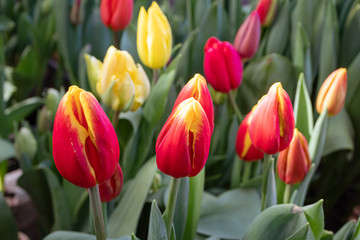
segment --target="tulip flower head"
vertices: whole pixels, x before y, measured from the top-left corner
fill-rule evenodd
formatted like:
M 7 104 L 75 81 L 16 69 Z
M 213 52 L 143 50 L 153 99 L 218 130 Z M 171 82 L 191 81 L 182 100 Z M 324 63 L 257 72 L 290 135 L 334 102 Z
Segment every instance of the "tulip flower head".
M 126 51 L 121 51 L 112 46 L 110 46 L 107 52 L 103 63 L 103 67 L 100 80 L 97 84 L 97 90 L 102 99 L 103 102 L 114 110 L 119 110 L 126 111 L 129 109 L 134 112 L 142 105 L 149 95 L 150 91 L 150 83 L 146 74 L 140 64 L 136 65 L 130 54 Z
M 264 157 L 264 153 L 256 148 L 252 143 L 250 137 L 248 129 L 252 116 L 252 112 L 251 112 L 247 114 L 247 115 L 244 119 L 240 125 L 237 133 L 236 144 L 236 151 L 239 156 L 242 160 L 249 161 L 255 161 L 263 158 Z
M 100 11 L 100 15 L 102 20 L 104 24 L 105 25 L 110 28 L 114 31 L 124 30 L 129 24 L 131 21 L 133 13 L 133 0 L 101 0 Z
M 282 87 L 281 83 L 277 82 L 271 86 L 267 94 L 260 99 L 257 105 L 253 110 L 252 117 L 249 128 L 249 133 L 251 140 L 255 147 L 268 154 L 274 154 L 285 149 L 289 145 L 293 135 L 295 124 L 293 109 L 289 96 Z
M 237 51 L 242 59 L 250 59 L 254 56 L 257 51 L 260 42 L 261 28 L 261 24 L 259 15 L 257 11 L 255 10 L 250 14 L 242 24 L 239 29 L 236 35 L 234 42 L 234 46 Z
M 170 25 L 166 17 L 161 10 L 157 3 L 154 0 L 146 13 L 145 7 L 141 7 L 140 12 L 138 17 L 137 34 L 137 50 L 140 58 L 143 63 L 148 67 L 153 69 L 157 69 L 165 66 L 169 59 L 171 55 L 172 41 L 172 34 Z
M 214 37 L 210 37 L 206 43 L 204 49 L 204 72 L 207 79 L 210 84 L 215 90 L 226 93 L 232 89 L 236 89 L 240 84 L 242 80 L 242 76 L 243 68 L 242 64 L 241 59 L 235 48 L 233 47 L 231 43 L 225 41 L 223 42 Z
M 93 187 L 97 184 L 101 184 L 112 176 L 119 160 L 120 151 L 116 134 L 114 129 L 107 116 L 96 99 L 91 93 L 81 89 L 76 86 L 71 86 L 60 102 L 55 118 L 53 132 L 53 153 L 55 164 L 58 170 L 63 177 L 70 182 L 80 187 L 87 188 Z
M 277 0 L 259 0 L 256 10 L 258 12 L 260 19 L 261 25 L 265 26 L 269 26 L 271 23 L 275 15 L 277 4 Z
M 278 174 L 280 179 L 287 184 L 294 184 L 302 182 L 306 175 L 311 165 L 311 160 L 309 156 L 308 148 L 308 144 L 306 138 L 295 128 L 293 137 L 289 146 L 284 150 L 279 153 L 277 165 Z
M 213 105 L 210 93 L 205 79 L 202 75 L 198 74 L 195 74 L 193 78 L 189 80 L 187 84 L 183 87 L 176 100 L 173 109 L 174 109 L 182 102 L 186 99 L 193 97 L 196 100 L 200 103 L 206 114 L 210 124 L 211 132 L 213 132 L 214 124 L 214 118 Z
M 193 98 L 188 98 L 179 104 L 172 112 L 161 130 L 156 142 L 156 160 L 158 168 L 164 173 L 175 178 L 179 178 L 188 176 L 191 177 L 195 176 L 201 171 L 205 164 L 209 153 L 211 134 L 211 128 L 205 112 L 200 103 Z
M 85 54 L 84 57 L 86 62 L 87 74 L 89 80 L 90 88 L 93 94 L 97 95 L 96 86 L 97 84 L 100 80 L 102 69 L 103 63 L 95 57 L 88 54 Z
M 346 68 L 339 68 L 330 74 L 323 83 L 319 91 L 316 102 L 316 108 L 318 113 L 322 113 L 326 108 L 330 116 L 338 114 L 342 109 L 344 105 L 346 96 L 347 86 L 347 72 Z
M 120 194 L 123 184 L 123 173 L 121 168 L 119 164 L 118 164 L 111 178 L 107 180 L 103 183 L 99 185 L 99 189 L 101 202 L 109 202 Z

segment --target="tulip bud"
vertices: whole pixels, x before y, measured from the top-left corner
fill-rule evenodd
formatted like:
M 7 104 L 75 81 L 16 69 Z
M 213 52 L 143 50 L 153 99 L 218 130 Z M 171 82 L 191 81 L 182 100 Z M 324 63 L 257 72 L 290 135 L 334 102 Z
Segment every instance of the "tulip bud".
M 309 155 L 308 148 L 308 144 L 306 138 L 295 128 L 293 137 L 289 146 L 284 150 L 280 152 L 278 158 L 277 167 L 279 178 L 287 184 L 295 184 L 303 181 L 311 165 L 311 161 Z
M 18 133 L 16 134 L 14 146 L 15 148 L 15 154 L 17 159 L 21 159 L 21 155 L 25 154 L 31 159 L 35 156 L 38 147 L 37 142 L 34 136 L 29 128 L 25 127 L 21 127 Z
M 236 35 L 234 42 L 234 46 L 237 51 L 240 55 L 240 56 L 243 60 L 247 59 L 251 59 L 255 54 L 257 51 L 259 44 L 260 40 L 261 28 L 261 24 L 259 15 L 257 11 L 253 11 L 242 24 L 239 29 Z
M 133 11 L 133 0 L 101 0 L 100 10 L 100 14 L 103 24 L 115 31 L 124 30 L 129 24 L 131 22 Z
M 38 114 L 37 121 L 37 127 L 40 133 L 43 133 L 47 131 L 52 131 L 52 124 L 53 119 L 50 120 L 49 113 L 49 112 L 45 106 L 43 106 L 39 112 Z
M 99 189 L 101 202 L 109 202 L 120 194 L 123 184 L 123 173 L 121 168 L 119 164 L 118 164 L 111 178 L 99 185 Z
M 293 135 L 295 124 L 293 109 L 290 98 L 286 92 L 282 87 L 281 83 L 277 82 L 271 86 L 267 94 L 260 99 L 257 105 L 253 110 L 252 117 L 249 128 L 249 132 L 251 140 L 255 147 L 268 154 L 274 154 L 285 149 L 289 145 Z
M 170 58 L 171 54 L 172 42 L 172 35 L 171 28 L 167 19 L 156 2 L 154 1 L 148 10 L 148 13 L 142 6 L 138 17 L 137 32 L 137 49 L 139 56 L 141 60 L 146 66 L 151 68 L 156 69 L 164 67 Z
M 138 64 L 136 65 L 130 54 L 126 51 L 121 51 L 112 46 L 110 46 L 106 54 L 103 64 L 100 80 L 97 84 L 97 90 L 103 102 L 114 110 L 128 111 L 127 110 L 135 111 L 142 105 L 149 95 L 150 91 L 150 83 L 148 78 L 142 67 Z
M 182 102 L 187 99 L 192 97 L 200 103 L 202 107 L 205 112 L 210 124 L 211 132 L 213 132 L 214 124 L 214 118 L 213 105 L 212 101 L 207 85 L 205 78 L 201 75 L 199 74 L 195 74 L 193 78 L 189 80 L 187 84 L 183 87 L 176 100 L 173 109 L 174 109 Z
M 205 112 L 199 102 L 193 98 L 189 98 L 180 103 L 172 112 L 163 127 L 156 141 L 156 160 L 158 168 L 164 173 L 175 178 L 179 178 L 188 176 L 191 177 L 195 176 L 201 171 L 205 164 L 209 153 L 211 134 L 211 129 Z
M 45 101 L 45 105 L 48 111 L 48 115 L 52 121 L 55 117 L 56 112 L 61 99 L 61 95 L 60 95 L 59 91 L 53 88 L 49 88 L 46 95 Z
M 217 91 L 210 85 L 208 88 L 212 99 L 214 104 L 221 105 L 227 98 L 227 94 L 220 92 Z
M 70 19 L 71 23 L 75 24 L 76 25 L 80 24 L 82 22 L 80 10 L 81 4 L 81 0 L 76 0 L 75 2 L 74 0 L 71 10 L 70 15 Z
M 344 105 L 346 96 L 347 86 L 347 72 L 346 68 L 339 68 L 330 74 L 323 83 L 319 91 L 316 102 L 316 109 L 318 113 L 322 113 L 326 108 L 330 116 L 338 114 L 342 109 Z
M 251 121 L 252 116 L 252 112 L 251 112 L 247 114 L 247 115 L 244 119 L 240 125 L 237 133 L 236 144 L 236 151 L 239 156 L 242 160 L 249 161 L 253 161 L 261 159 L 264 157 L 264 153 L 256 148 L 252 143 L 250 137 L 248 129 L 249 128 L 249 124 Z
M 89 82 L 90 88 L 92 92 L 96 97 L 97 95 L 96 86 L 97 84 L 100 80 L 103 63 L 95 57 L 88 54 L 85 54 L 84 56 L 86 63 L 87 74 Z
M 101 184 L 112 176 L 119 160 L 120 151 L 116 134 L 112 124 L 96 99 L 91 93 L 81 89 L 76 86 L 71 86 L 60 102 L 55 118 L 53 132 L 53 153 L 55 164 L 58 170 L 63 177 L 70 182 L 80 187 L 87 188 L 93 187 L 97 184 Z
M 258 12 L 260 19 L 261 25 L 265 26 L 269 26 L 274 18 L 277 6 L 277 0 L 259 0 L 256 10 Z
M 228 42 L 224 41 L 224 42 L 219 41 L 216 37 L 210 37 L 206 43 L 204 49 L 204 72 L 207 79 L 210 84 L 214 89 L 218 91 L 227 93 L 232 89 L 236 89 L 240 84 L 242 80 L 242 75 L 243 69 L 241 59 L 235 48 Z

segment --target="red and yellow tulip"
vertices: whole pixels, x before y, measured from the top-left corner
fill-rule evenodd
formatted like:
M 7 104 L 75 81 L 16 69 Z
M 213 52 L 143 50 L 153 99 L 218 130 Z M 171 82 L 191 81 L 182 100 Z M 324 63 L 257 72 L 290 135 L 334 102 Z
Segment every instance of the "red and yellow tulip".
M 344 105 L 346 96 L 347 86 L 347 72 L 346 68 L 339 68 L 330 74 L 323 83 L 319 91 L 316 102 L 316 109 L 318 113 L 322 113 L 326 108 L 330 116 L 338 114 L 342 109 Z
M 290 144 L 286 149 L 280 152 L 278 159 L 277 166 L 278 174 L 280 179 L 287 184 L 295 184 L 303 181 L 311 165 L 311 161 L 309 155 L 308 148 L 308 144 L 306 139 L 296 128 L 294 131 L 294 135 Z
M 249 128 L 249 132 L 251 140 L 255 147 L 268 154 L 274 154 L 285 149 L 289 145 L 293 135 L 295 124 L 293 109 L 290 98 L 286 92 L 282 87 L 281 83 L 277 82 L 271 86 L 267 94 L 260 99 L 257 105 L 253 110 L 252 117 Z
M 210 93 L 205 79 L 202 75 L 198 74 L 195 74 L 193 78 L 189 80 L 187 84 L 183 87 L 176 100 L 173 109 L 174 109 L 182 102 L 187 99 L 192 97 L 200 103 L 206 114 L 210 124 L 211 132 L 213 132 L 214 124 L 214 118 L 213 105 Z
M 263 158 L 264 157 L 264 153 L 256 148 L 252 143 L 250 137 L 248 129 L 252 116 L 252 112 L 251 112 L 247 114 L 247 115 L 244 119 L 240 125 L 237 133 L 236 144 L 236 151 L 239 156 L 242 160 L 249 161 L 255 161 Z
M 201 171 L 205 164 L 209 153 L 211 134 L 211 128 L 206 113 L 199 102 L 193 98 L 188 98 L 179 104 L 172 112 L 163 127 L 156 141 L 156 160 L 158 168 L 164 173 L 175 178 L 179 178 L 188 176 L 191 177 L 195 176 Z
M 99 189 L 101 202 L 109 202 L 120 194 L 123 184 L 123 173 L 121 168 L 119 164 L 118 164 L 116 169 L 113 174 L 111 178 L 107 180 L 103 183 L 99 185 Z
M 53 153 L 55 164 L 58 170 L 63 177 L 70 182 L 80 187 L 86 188 L 90 188 L 107 180 L 112 176 L 119 160 L 120 151 L 116 134 L 114 129 L 107 116 L 96 99 L 91 93 L 81 89 L 76 86 L 71 86 L 60 102 L 55 118 L 53 132 Z
M 277 0 L 260 0 L 257 5 L 256 10 L 258 13 L 260 18 L 261 24 L 261 25 L 265 26 L 269 26 L 273 20 L 276 12 L 277 4 Z

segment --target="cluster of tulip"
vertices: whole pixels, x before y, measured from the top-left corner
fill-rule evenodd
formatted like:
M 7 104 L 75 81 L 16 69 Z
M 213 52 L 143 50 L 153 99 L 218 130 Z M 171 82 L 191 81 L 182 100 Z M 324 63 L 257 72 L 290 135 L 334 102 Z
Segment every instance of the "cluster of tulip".
M 262 97 L 244 119 L 236 108 L 236 104 L 230 92 L 241 84 L 243 72 L 243 63 L 253 57 L 257 50 L 260 39 L 261 25 L 266 26 L 272 21 L 276 6 L 276 1 L 265 1 L 259 1 L 258 6 L 241 25 L 235 37 L 234 44 L 211 37 L 204 46 L 204 73 L 207 80 L 198 73 L 183 87 L 176 100 L 171 113 L 158 135 L 156 143 L 156 160 L 159 170 L 175 179 L 196 176 L 203 168 L 208 158 L 212 133 L 214 129 L 214 114 L 212 98 L 207 86 L 207 81 L 216 91 L 227 93 L 241 122 L 237 133 L 236 150 L 241 160 L 254 161 L 264 158 L 264 154 L 279 154 L 277 163 L 278 175 L 286 184 L 296 184 L 303 180 L 311 164 L 307 140 L 295 127 L 295 122 L 291 100 L 280 83 L 273 84 L 266 95 Z M 114 128 L 116 121 L 112 124 L 94 95 L 75 86 L 71 86 L 62 99 L 58 108 L 53 129 L 53 153 L 56 166 L 61 175 L 70 182 L 83 188 L 96 189 L 98 183 L 101 201 L 110 201 L 121 192 L 123 176 L 119 163 L 120 151 L 117 137 Z M 90 84 L 92 92 L 114 111 L 116 120 L 120 111 L 135 111 L 143 105 L 150 93 L 150 82 L 145 72 L 140 64 L 136 64 L 128 52 L 119 50 L 112 46 L 108 50 L 103 62 L 90 55 L 85 56 Z M 155 1 L 147 11 L 142 7 L 139 14 L 137 32 L 137 50 L 142 63 L 149 68 L 156 69 L 164 67 L 170 59 L 172 43 L 172 37 L 170 24 Z M 329 115 L 336 115 L 343 108 L 346 92 L 346 69 L 338 69 L 326 79 L 318 94 L 316 106 L 318 112 L 328 111 Z M 125 29 L 132 17 L 133 1 L 121 1 L 101 0 L 101 17 L 105 25 L 116 31 Z M 167 209 L 170 217 L 166 227 L 170 235 L 173 209 Z

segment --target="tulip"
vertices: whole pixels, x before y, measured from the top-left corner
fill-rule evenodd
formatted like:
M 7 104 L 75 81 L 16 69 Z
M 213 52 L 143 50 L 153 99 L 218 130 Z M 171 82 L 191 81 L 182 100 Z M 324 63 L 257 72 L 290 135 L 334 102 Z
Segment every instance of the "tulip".
M 289 146 L 284 150 L 280 152 L 278 158 L 277 167 L 279 178 L 287 184 L 294 184 L 302 182 L 306 175 L 311 165 L 311 161 L 309 156 L 308 145 L 306 138 L 296 129 L 294 131 L 294 135 Z
M 16 134 L 15 139 L 14 145 L 15 149 L 15 155 L 18 160 L 22 159 L 23 155 L 25 155 L 30 159 L 32 159 L 35 155 L 37 151 L 38 147 L 38 145 L 37 141 L 32 132 L 28 127 L 21 127 L 18 133 Z
M 195 176 L 203 169 L 209 153 L 211 133 L 210 125 L 205 112 L 199 102 L 193 98 L 188 98 L 179 104 L 172 112 L 161 130 L 156 142 L 156 160 L 158 168 L 164 173 L 175 178 L 179 178 L 188 176 L 191 177 Z
M 285 90 L 282 87 L 281 83 L 277 82 L 271 86 L 267 94 L 260 99 L 257 105 L 253 110 L 252 117 L 249 128 L 249 133 L 251 140 L 255 147 L 268 154 L 274 154 L 285 149 L 289 145 L 293 135 L 295 123 L 293 112 L 293 108 L 289 97 Z
M 252 12 L 242 24 L 239 29 L 236 35 L 234 42 L 234 46 L 237 51 L 242 59 L 248 59 L 252 58 L 255 54 L 258 48 L 260 40 L 261 28 L 261 24 L 259 15 L 257 11 L 256 10 Z
M 275 15 L 277 4 L 277 0 L 260 0 L 257 5 L 256 10 L 258 12 L 260 19 L 261 25 L 265 26 L 269 26 L 271 23 Z
M 157 3 L 154 1 L 146 13 L 145 7 L 141 7 L 140 12 L 138 17 L 137 34 L 137 50 L 140 58 L 143 63 L 148 67 L 153 69 L 157 69 L 162 67 L 166 65 L 171 56 L 172 40 L 172 35 L 170 26 L 168 21 L 166 17 L 161 10 Z
M 120 152 L 117 137 L 113 127 L 105 113 L 96 99 L 91 93 L 81 89 L 76 86 L 71 86 L 60 102 L 55 118 L 53 132 L 53 153 L 55 164 L 58 170 L 63 177 L 70 182 L 80 187 L 87 188 L 92 188 L 97 184 L 101 184 L 112 176 L 119 160 L 119 156 Z
M 124 30 L 129 24 L 131 22 L 133 11 L 133 0 L 101 0 L 100 11 L 100 15 L 102 20 L 104 24 L 105 25 L 110 28 L 114 31 Z
M 150 91 L 150 84 L 147 76 L 140 64 L 135 65 L 134 61 L 130 54 L 126 51 L 121 51 L 112 46 L 110 46 L 106 54 L 103 64 L 100 80 L 97 84 L 97 90 L 103 102 L 114 110 L 128 111 L 127 110 L 135 111 L 142 105 L 149 95 Z
M 97 95 L 96 86 L 100 79 L 103 63 L 95 57 L 88 54 L 85 54 L 84 57 L 86 62 L 87 74 L 89 82 L 90 88 L 92 92 L 95 96 Z
M 196 100 L 200 103 L 206 114 L 210 124 L 211 132 L 213 132 L 214 124 L 214 118 L 213 105 L 210 93 L 208 88 L 207 87 L 206 81 L 204 77 L 203 76 L 199 74 L 195 74 L 193 78 L 189 80 L 187 84 L 183 87 L 176 100 L 173 109 L 174 109 L 182 102 L 186 99 L 193 97 Z
M 210 84 L 215 90 L 226 93 L 232 89 L 236 89 L 240 84 L 242 80 L 242 75 L 243 69 L 241 59 L 235 48 L 230 43 L 225 41 L 223 42 L 219 41 L 216 37 L 210 37 L 206 43 L 204 49 L 204 72 L 207 79 Z
M 344 105 L 345 101 L 346 94 L 347 88 L 347 72 L 346 68 L 339 68 L 330 74 L 323 83 L 319 91 L 316 102 L 316 108 L 318 113 L 322 113 L 326 108 L 330 116 L 338 114 L 342 109 Z
M 237 133 L 236 144 L 236 151 L 239 156 L 242 160 L 249 161 L 253 161 L 261 159 L 264 157 L 264 153 L 256 148 L 252 143 L 250 138 L 249 131 L 248 131 L 252 116 L 252 112 L 250 112 L 244 119 L 240 125 Z
M 99 190 L 100 194 L 101 202 L 109 202 L 120 194 L 123 184 L 123 173 L 121 168 L 119 164 L 118 164 L 116 169 L 113 174 L 111 178 L 107 180 L 99 186 Z

